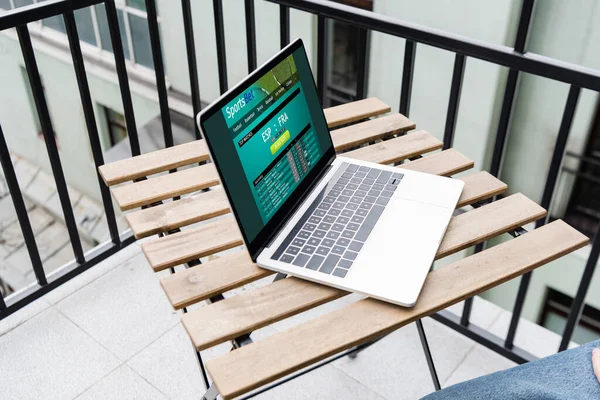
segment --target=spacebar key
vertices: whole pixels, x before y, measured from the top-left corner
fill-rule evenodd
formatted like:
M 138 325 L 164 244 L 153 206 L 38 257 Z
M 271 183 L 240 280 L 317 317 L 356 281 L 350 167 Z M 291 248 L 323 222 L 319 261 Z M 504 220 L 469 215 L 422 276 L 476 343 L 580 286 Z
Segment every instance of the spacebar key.
M 365 242 L 385 208 L 378 205 L 374 205 L 361 226 L 354 238 L 354 240 Z

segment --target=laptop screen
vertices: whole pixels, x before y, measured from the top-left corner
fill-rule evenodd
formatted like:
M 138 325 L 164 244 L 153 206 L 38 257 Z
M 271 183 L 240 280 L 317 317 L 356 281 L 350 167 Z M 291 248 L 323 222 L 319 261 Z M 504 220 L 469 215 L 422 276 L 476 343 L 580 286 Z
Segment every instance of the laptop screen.
M 244 236 L 247 244 L 268 236 L 260 232 L 275 227 L 277 220 L 285 217 L 285 210 L 299 198 L 309 182 L 304 181 L 316 178 L 314 169 L 323 164 L 324 156 L 333 157 L 333 147 L 305 51 L 300 40 L 285 48 L 274 60 L 262 67 L 217 103 L 206 117 L 201 120 L 202 129 Z

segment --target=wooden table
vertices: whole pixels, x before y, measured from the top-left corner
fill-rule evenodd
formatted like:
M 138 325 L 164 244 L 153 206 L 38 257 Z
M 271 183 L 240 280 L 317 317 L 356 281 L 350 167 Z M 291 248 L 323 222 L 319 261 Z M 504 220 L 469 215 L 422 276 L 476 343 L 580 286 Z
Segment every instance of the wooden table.
M 588 238 L 559 219 L 531 232 L 430 272 L 416 306 L 404 308 L 367 298 L 254 343 L 246 336 L 253 331 L 344 296 L 347 292 L 291 277 L 233 295 L 226 292 L 275 273 L 255 266 L 244 250 L 230 252 L 201 265 L 198 259 L 243 245 L 235 219 L 231 215 L 223 190 L 216 188 L 174 201 L 170 198 L 204 190 L 219 185 L 219 180 L 213 165 L 205 162 L 209 159 L 205 143 L 200 140 L 105 165 L 99 170 L 121 209 L 126 211 L 146 207 L 125 214 L 136 238 L 160 235 L 142 244 L 143 251 L 154 271 L 160 271 L 188 263 L 186 267 L 160 280 L 161 285 L 174 309 L 181 309 L 202 301 L 212 299 L 209 305 L 182 315 L 182 321 L 197 352 L 236 339 L 234 347 L 244 345 L 227 354 L 207 362 L 206 367 L 214 383 L 209 394 L 219 393 L 225 399 L 239 396 L 345 350 L 372 341 L 408 324 L 541 266 L 587 244 Z M 448 176 L 473 168 L 475 163 L 455 149 L 440 150 L 443 143 L 426 131 L 414 131 L 416 125 L 402 115 L 390 112 L 390 107 L 375 97 L 324 110 L 331 131 L 336 150 L 345 156 L 384 164 L 401 163 L 400 168 Z M 458 207 L 479 206 L 453 217 L 437 255 L 439 259 L 544 217 L 547 211 L 523 195 L 517 193 L 487 204 L 481 202 L 506 192 L 507 185 L 483 171 L 460 177 L 466 183 Z M 192 166 L 173 173 L 152 177 L 148 176 L 184 166 Z M 186 227 L 202 221 L 206 222 L 199 227 Z

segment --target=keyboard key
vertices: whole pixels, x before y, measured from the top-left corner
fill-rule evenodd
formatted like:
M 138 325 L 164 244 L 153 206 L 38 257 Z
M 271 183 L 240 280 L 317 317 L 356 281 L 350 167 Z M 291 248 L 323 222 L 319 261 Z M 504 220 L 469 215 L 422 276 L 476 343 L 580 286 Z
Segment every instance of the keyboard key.
M 314 246 L 311 246 L 307 245 L 302 248 L 302 252 L 310 254 L 313 254 L 316 249 Z
M 361 197 L 353 196 L 350 200 L 350 202 L 354 203 L 358 203 L 362 202 L 362 201 Z
M 320 255 L 327 256 L 325 255 L 329 254 L 330 249 L 326 247 L 321 246 L 317 248 L 316 253 Z
M 342 232 L 341 236 L 344 238 L 352 239 L 354 237 L 355 233 L 355 232 L 347 230 L 343 231 L 345 232 Z
M 357 171 L 359 167 L 358 165 L 354 164 L 348 164 L 346 171 L 353 172 Z
M 345 185 L 337 184 L 336 183 L 333 187 L 334 190 L 341 191 L 345 189 Z
M 337 184 L 344 185 L 344 186 L 349 183 L 349 179 L 341 178 L 339 180 L 338 178 Z
M 376 179 L 379 175 L 381 171 L 376 169 L 371 169 L 368 174 L 367 177 L 372 179 Z
M 356 223 L 349 223 L 346 228 L 350 230 L 357 231 L 359 229 L 360 225 Z
M 286 263 L 290 263 L 294 260 L 294 256 L 288 254 L 284 254 L 280 257 L 279 261 L 285 262 Z
M 331 250 L 332 253 L 340 255 L 345 254 L 343 253 L 347 250 L 343 247 L 335 245 Z
M 298 237 L 304 239 L 308 239 L 310 237 L 310 233 L 306 231 L 300 231 L 297 236 Z
M 351 210 L 342 210 L 341 215 L 345 217 L 351 217 L 353 215 L 353 211 Z
M 336 197 L 340 195 L 342 193 L 338 190 L 330 190 L 328 194 L 327 195 L 329 196 Z
M 324 217 L 323 221 L 327 223 L 331 223 L 335 222 L 336 219 L 337 218 L 331 215 L 328 215 Z
M 400 173 L 393 173 L 391 176 L 391 178 L 400 179 L 402 179 L 404 175 Z
M 371 186 L 370 185 L 362 184 L 358 186 L 358 188 L 359 190 L 367 192 L 371 190 Z
M 376 204 L 378 204 L 384 206 L 388 203 L 390 199 L 385 197 L 380 197 L 376 200 Z
M 345 203 L 349 201 L 350 199 L 350 197 L 348 196 L 342 195 L 338 197 L 338 202 L 342 202 Z
M 355 237 L 355 240 L 365 242 L 371 232 L 377 221 L 383 212 L 385 207 L 378 205 L 374 205 Z
M 313 237 L 309 239 L 307 244 L 311 246 L 317 246 L 319 245 L 321 240 L 315 237 Z
M 360 210 L 356 210 L 356 215 L 361 216 L 365 216 L 369 213 L 368 212 L 367 210 L 359 209 Z
M 346 223 L 350 222 L 350 218 L 341 216 L 337 218 L 337 223 L 342 224 L 348 224 Z
M 376 190 L 373 190 L 369 191 L 368 195 L 370 196 L 377 197 L 381 194 L 381 191 Z
M 306 241 L 302 239 L 296 238 L 290 243 L 295 246 L 302 247 L 305 243 Z
M 293 260 L 292 264 L 297 266 L 304 267 L 304 266 L 309 259 L 311 257 L 305 254 L 301 253 Z
M 387 183 L 388 180 L 392 174 L 392 172 L 388 171 L 382 171 L 378 178 L 376 180 L 377 183 L 383 184 Z
M 362 197 L 361 198 L 366 196 L 367 192 L 366 191 L 358 190 L 354 193 L 354 196 L 358 197 Z
M 319 229 L 327 231 L 331 228 L 331 225 L 332 224 L 323 222 L 324 223 L 319 224 L 318 229 Z
M 358 224 L 362 223 L 362 222 L 364 219 L 365 218 L 357 215 L 356 215 L 351 218 L 351 222 Z
M 362 181 L 362 179 L 360 178 L 355 177 L 351 179 L 350 178 L 350 183 L 356 184 L 360 184 Z
M 391 192 L 395 191 L 395 190 L 397 186 L 393 185 L 386 184 L 388 185 L 385 185 L 384 189 L 388 191 L 393 191 Z
M 325 196 L 322 201 L 326 203 L 334 203 L 335 201 L 335 197 L 328 195 L 329 196 Z
M 385 190 L 381 191 L 381 192 L 380 196 L 383 197 L 391 198 L 393 194 L 393 192 Z
M 369 202 L 374 203 L 377 198 L 377 197 L 372 196 L 374 195 L 368 195 L 370 196 L 366 196 L 364 199 L 365 202 Z M 370 194 L 372 192 L 371 190 Z
M 355 260 L 358 254 L 359 253 L 355 252 L 349 250 L 345 252 L 343 256 L 345 259 L 354 260 Z
M 398 179 L 392 178 L 391 180 L 390 178 L 389 184 L 394 185 L 398 185 L 400 182 L 400 180 Z
M 319 238 L 323 238 L 325 236 L 326 232 L 327 231 L 321 230 L 316 230 L 313 234 L 314 237 Z
M 327 247 L 331 247 L 335 244 L 335 240 L 329 239 L 323 239 L 322 243 L 321 243 L 322 245 Z
M 306 223 L 303 228 L 304 229 L 308 231 L 313 231 L 316 227 L 316 225 L 315 224 L 307 223 Z
M 331 204 L 329 203 L 320 203 L 318 207 L 319 209 L 328 210 L 331 208 Z
M 328 212 L 329 215 L 336 216 L 340 215 L 340 212 L 342 212 L 338 209 L 330 209 Z
M 364 172 L 359 172 L 361 171 L 357 172 L 354 175 L 354 176 L 362 178 L 366 177 L 367 174 Z
M 349 246 L 348 249 L 356 252 L 359 252 L 363 246 L 363 243 L 356 241 L 352 241 Z
M 344 226 L 343 224 L 335 223 L 331 228 L 331 230 L 340 232 L 344 230 Z
M 289 246 L 286 250 L 286 252 L 290 254 L 295 255 L 299 253 L 300 249 L 299 247 Z
M 343 259 L 339 261 L 338 266 L 339 267 L 343 268 L 348 269 L 350 268 L 353 262 L 351 260 Z
M 318 270 L 325 257 L 318 255 L 314 255 L 310 260 L 306 266 L 306 268 L 313 270 Z
M 352 196 L 354 192 L 353 190 L 345 189 L 346 190 L 342 191 L 341 195 L 346 196 Z M 348 200 L 343 200 L 339 199 L 339 201 L 346 201 Z
M 337 277 L 343 278 L 346 276 L 347 272 L 347 270 L 340 268 L 336 268 L 333 272 L 332 276 L 333 275 Z
M 308 220 L 308 222 L 315 224 L 318 224 L 321 220 L 322 219 L 314 216 L 311 216 Z
M 330 254 L 325 260 L 320 269 L 319 268 L 319 272 L 324 272 L 322 273 L 330 274 L 333 269 L 334 269 L 340 258 L 340 256 L 338 255 Z
M 347 203 L 345 207 L 347 209 L 351 210 L 355 210 L 359 207 L 358 204 L 354 203 Z
M 346 247 L 350 244 L 350 240 L 349 239 L 341 238 L 335 243 L 340 246 Z
M 333 204 L 333 208 L 338 209 L 343 209 L 345 205 L 346 204 L 338 201 L 337 201 Z
M 370 170 L 370 168 L 365 166 L 361 166 L 358 170 L 359 171 L 368 173 Z
M 384 185 L 382 184 L 376 183 L 372 185 L 372 189 L 377 190 L 382 190 L 384 189 Z
M 374 204 L 370 203 L 365 202 L 361 203 L 360 208 L 363 209 L 369 210 L 372 206 Z
M 346 184 L 346 189 L 355 190 L 358 188 L 358 184 L 350 183 L 347 186 Z
M 326 238 L 335 240 L 336 239 L 339 237 L 340 233 L 335 231 L 330 231 L 326 233 Z
M 326 211 L 325 210 L 317 209 L 316 209 L 313 214 L 314 216 L 319 217 L 324 217 L 322 216 L 326 215 Z
M 343 178 L 349 179 L 353 178 L 353 174 L 349 172 L 344 172 L 342 175 Z
M 372 186 L 375 182 L 375 180 L 370 178 L 366 178 L 363 180 L 363 184 L 365 185 Z

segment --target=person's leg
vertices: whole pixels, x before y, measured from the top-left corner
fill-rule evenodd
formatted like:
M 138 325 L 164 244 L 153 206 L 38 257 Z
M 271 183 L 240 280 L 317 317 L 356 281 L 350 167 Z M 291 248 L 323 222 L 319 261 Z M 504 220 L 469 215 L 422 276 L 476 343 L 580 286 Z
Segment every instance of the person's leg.
M 471 399 L 483 399 L 487 400 L 504 399 L 521 399 L 525 400 L 542 399 L 568 399 L 577 400 L 600 399 L 600 383 L 595 375 L 592 363 L 592 350 L 600 347 L 600 340 L 564 352 L 509 369 L 457 384 L 426 396 L 422 400 Z

